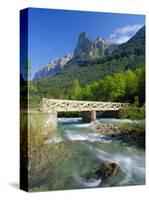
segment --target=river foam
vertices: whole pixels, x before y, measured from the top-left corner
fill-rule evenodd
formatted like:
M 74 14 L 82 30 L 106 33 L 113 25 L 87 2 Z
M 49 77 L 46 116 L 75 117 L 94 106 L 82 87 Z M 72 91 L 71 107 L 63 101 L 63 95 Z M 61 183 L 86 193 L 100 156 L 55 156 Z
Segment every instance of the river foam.
M 107 137 L 103 137 L 102 135 L 95 133 L 82 133 L 80 134 L 75 132 L 69 131 L 67 129 L 66 133 L 66 137 L 70 140 L 75 141 L 84 141 L 93 142 L 97 142 L 110 143 L 111 141 L 112 140 Z
M 79 124 L 74 124 L 73 127 L 86 128 L 90 127 L 92 123 L 83 123 Z
M 86 187 L 95 187 L 99 186 L 102 181 L 101 177 L 100 179 L 91 179 L 87 181 L 87 180 L 77 175 L 74 175 L 73 177 L 75 181 Z
M 58 122 L 63 123 L 68 123 L 81 122 L 82 118 L 58 118 Z
M 110 152 L 102 150 L 98 148 L 93 148 L 95 147 L 90 146 L 90 149 L 94 152 L 96 156 L 99 160 L 99 161 L 113 163 L 119 163 L 119 164 L 124 175 L 123 179 L 119 182 L 119 185 L 126 185 L 130 183 L 135 183 L 135 179 L 138 175 L 138 173 L 141 177 L 145 177 L 145 172 L 144 165 L 145 167 L 144 158 L 145 157 L 137 155 L 139 156 L 137 156 L 135 151 L 134 151 L 129 148 L 127 154 L 129 153 L 129 155 L 126 155 L 122 153 Z
M 91 132 L 83 133 L 79 133 L 79 131 L 75 130 L 66 130 L 64 134 L 62 136 L 61 134 L 50 137 L 49 138 L 45 143 L 46 144 L 55 143 L 59 143 L 65 141 L 63 140 L 78 141 L 87 141 L 92 143 L 97 142 L 109 143 L 113 140 L 107 136 L 104 136 L 97 133 L 89 133 Z
M 50 145 L 56 144 L 56 145 L 60 152 L 58 155 L 57 159 L 61 161 L 62 165 L 57 166 L 57 161 L 55 165 L 55 159 L 52 160 L 55 167 L 52 168 L 54 172 L 52 177 L 54 177 L 54 181 L 58 182 L 60 177 L 56 175 L 64 172 L 64 176 L 62 176 L 62 181 L 65 186 L 66 183 L 66 188 L 68 187 L 68 183 L 72 182 L 77 188 L 87 188 L 100 187 L 115 186 L 134 185 L 145 184 L 145 159 L 144 150 L 142 150 L 121 140 L 118 141 L 117 139 L 100 134 L 95 131 L 90 129 L 90 124 L 85 124 L 81 123 L 81 118 L 60 118 L 58 120 L 60 127 L 55 135 L 49 137 L 45 144 Z M 96 177 L 93 173 L 99 167 L 106 162 L 109 163 L 118 163 L 121 169 L 119 175 L 108 180 L 102 180 L 101 177 Z M 63 148 L 59 148 L 59 144 L 63 143 L 65 147 L 65 142 L 67 142 L 66 147 L 70 148 L 69 149 L 70 155 L 67 159 L 63 159 L 62 155 L 64 150 Z M 133 123 L 133 120 L 123 120 L 111 119 L 115 123 Z M 51 184 L 53 187 L 53 181 L 48 174 L 47 185 Z M 68 176 L 64 177 L 66 172 Z M 105 119 L 104 118 L 105 122 L 109 119 Z M 49 167 L 48 169 L 47 169 L 49 174 Z M 70 145 L 67 146 L 68 142 Z M 53 158 L 52 155 L 49 157 Z M 84 176 L 86 172 L 86 176 Z

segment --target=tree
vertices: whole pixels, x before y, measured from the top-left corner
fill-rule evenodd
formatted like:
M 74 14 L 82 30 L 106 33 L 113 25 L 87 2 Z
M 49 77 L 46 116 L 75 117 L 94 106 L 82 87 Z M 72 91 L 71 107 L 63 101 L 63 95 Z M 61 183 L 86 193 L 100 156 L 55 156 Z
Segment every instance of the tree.
M 78 80 L 76 79 L 75 79 L 72 84 L 71 97 L 71 99 L 75 99 L 73 100 L 78 99 L 79 99 L 81 92 L 81 88 Z
M 135 107 L 139 107 L 140 103 L 139 102 L 139 98 L 140 97 L 136 96 L 135 95 L 134 100 L 133 106 Z
M 29 94 L 34 94 L 38 92 L 38 90 L 36 86 L 34 85 L 32 81 L 29 81 L 28 84 Z
M 139 97 L 140 102 L 142 105 L 145 101 L 145 68 L 143 67 L 138 69 L 135 71 L 135 72 L 138 78 L 137 93 L 137 94 Z
M 137 92 L 138 82 L 138 78 L 137 76 L 133 71 L 129 70 L 127 72 L 126 70 L 125 77 L 126 86 L 125 91 L 125 99 L 132 101 L 134 100 L 134 96 L 135 96 Z
M 30 105 L 36 104 L 38 102 L 39 104 L 40 98 L 37 87 L 34 85 L 32 81 L 29 81 L 28 83 L 28 87 L 29 101 Z
M 104 79 L 100 81 L 99 82 L 97 93 L 97 100 L 112 101 L 117 101 L 122 100 L 120 99 L 124 96 L 125 90 L 125 81 L 124 74 L 120 73 L 116 73 L 110 76 L 108 76 Z
M 92 91 L 91 85 L 88 85 L 84 88 L 83 89 L 81 95 L 82 96 L 82 100 L 90 100 L 90 101 L 94 99 Z

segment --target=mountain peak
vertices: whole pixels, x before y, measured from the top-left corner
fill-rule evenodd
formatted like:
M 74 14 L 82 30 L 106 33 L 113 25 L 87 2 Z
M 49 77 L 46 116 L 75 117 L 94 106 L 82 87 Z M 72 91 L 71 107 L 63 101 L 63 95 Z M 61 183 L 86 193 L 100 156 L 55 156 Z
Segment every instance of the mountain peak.
M 87 38 L 87 33 L 86 32 L 82 32 L 81 34 L 80 32 L 79 39 L 79 40 L 83 40 Z
M 66 54 L 65 56 L 55 59 L 52 60 L 42 68 L 42 69 L 35 73 L 34 80 L 41 79 L 41 78 L 53 75 L 59 72 L 60 72 L 60 71 L 68 61 L 72 59 L 72 54 Z
M 99 58 L 105 55 L 105 51 L 107 56 L 107 53 L 111 53 L 116 47 L 117 49 L 117 45 L 113 46 L 113 43 L 111 47 L 111 43 L 104 39 L 100 37 L 98 37 L 94 40 L 90 40 L 87 36 L 87 33 L 85 32 L 83 32 L 79 35 L 78 40 L 76 47 L 74 51 L 74 59 L 86 59 L 95 58 Z
M 91 40 L 88 39 L 87 34 L 86 32 L 83 32 L 79 35 L 78 40 L 76 47 L 74 51 L 74 59 L 78 57 L 81 57 L 82 59 L 82 57 L 90 55 L 91 50 L 92 46 L 92 44 Z

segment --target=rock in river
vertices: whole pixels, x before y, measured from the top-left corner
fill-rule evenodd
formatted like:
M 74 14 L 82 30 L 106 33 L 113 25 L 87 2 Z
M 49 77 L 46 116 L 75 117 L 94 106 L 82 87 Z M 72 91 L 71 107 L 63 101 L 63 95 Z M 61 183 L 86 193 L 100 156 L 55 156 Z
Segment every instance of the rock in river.
M 108 177 L 115 176 L 119 175 L 120 171 L 121 171 L 120 166 L 118 163 L 104 163 L 100 168 L 100 169 L 95 172 L 95 173 L 97 177 L 101 177 L 103 181 L 104 180 L 108 178 Z
M 97 180 L 101 179 L 101 181 L 99 185 L 106 183 L 108 180 L 108 179 L 119 175 L 121 171 L 120 165 L 117 163 L 111 163 L 105 162 L 107 163 L 103 163 L 102 166 L 101 164 L 98 170 L 96 171 L 85 175 L 85 179 L 89 181 L 93 179 Z

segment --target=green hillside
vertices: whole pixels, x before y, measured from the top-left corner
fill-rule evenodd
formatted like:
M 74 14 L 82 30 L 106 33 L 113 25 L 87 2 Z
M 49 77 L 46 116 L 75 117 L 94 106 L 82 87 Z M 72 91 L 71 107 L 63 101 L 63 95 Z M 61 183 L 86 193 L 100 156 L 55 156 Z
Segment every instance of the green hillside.
M 51 77 L 45 78 L 31 82 L 30 85 L 30 100 L 35 103 L 39 102 L 42 97 L 68 99 L 72 98 L 72 88 L 73 90 L 75 80 L 77 80 L 79 87 L 83 88 L 88 84 L 92 84 L 93 82 L 98 81 L 114 73 L 121 72 L 128 70 L 134 70 L 141 67 L 145 67 L 145 26 L 138 31 L 134 37 L 133 37 L 127 42 L 121 45 L 114 51 L 109 55 L 99 59 L 85 60 L 81 60 L 77 59 L 69 61 L 60 73 L 55 75 Z

